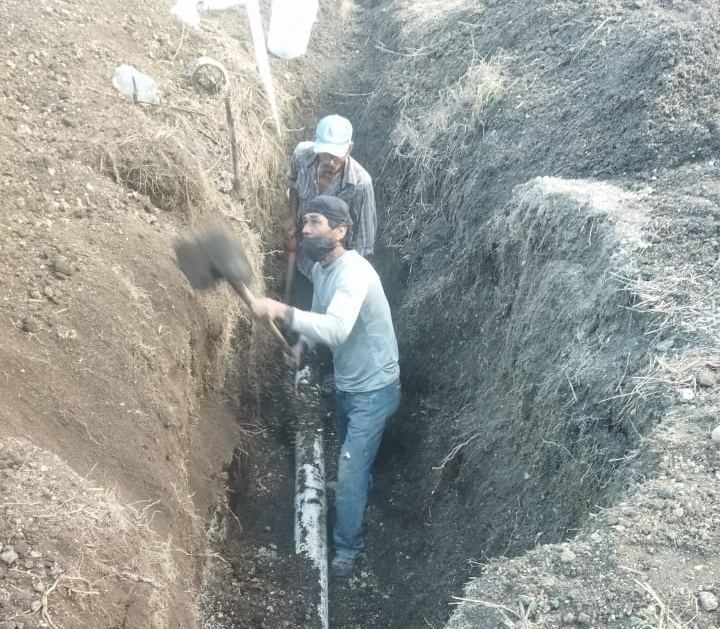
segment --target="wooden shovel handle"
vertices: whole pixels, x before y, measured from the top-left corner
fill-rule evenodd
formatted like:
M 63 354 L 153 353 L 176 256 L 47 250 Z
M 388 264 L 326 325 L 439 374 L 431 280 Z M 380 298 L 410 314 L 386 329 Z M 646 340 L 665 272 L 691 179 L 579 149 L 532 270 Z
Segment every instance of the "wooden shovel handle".
M 280 330 L 274 322 L 263 319 L 259 321 L 267 327 L 274 336 L 276 336 L 283 346 L 283 348 L 289 355 L 294 357 L 292 349 Z M 237 282 L 236 283 L 232 283 L 233 287 L 238 293 L 248 307 L 251 313 L 253 312 L 252 308 L 252 304 L 254 297 L 243 283 Z

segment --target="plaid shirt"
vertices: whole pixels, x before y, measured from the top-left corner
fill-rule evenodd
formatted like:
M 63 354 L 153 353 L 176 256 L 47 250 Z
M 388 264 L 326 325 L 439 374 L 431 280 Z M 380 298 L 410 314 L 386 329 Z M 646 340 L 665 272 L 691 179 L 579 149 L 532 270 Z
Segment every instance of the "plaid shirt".
M 288 174 L 288 186 L 297 191 L 299 199 L 298 216 L 298 248 L 296 260 L 299 271 L 309 278 L 314 264 L 305 254 L 302 247 L 302 217 L 307 210 L 307 204 L 321 193 L 341 198 L 348 204 L 353 224 L 349 246 L 365 257 L 373 254 L 377 221 L 375 201 L 371 177 L 360 164 L 351 157 L 347 157 L 344 168 L 325 191 L 321 192 L 318 187 L 318 176 L 319 160 L 313 149 L 313 142 L 300 142 L 293 153 Z

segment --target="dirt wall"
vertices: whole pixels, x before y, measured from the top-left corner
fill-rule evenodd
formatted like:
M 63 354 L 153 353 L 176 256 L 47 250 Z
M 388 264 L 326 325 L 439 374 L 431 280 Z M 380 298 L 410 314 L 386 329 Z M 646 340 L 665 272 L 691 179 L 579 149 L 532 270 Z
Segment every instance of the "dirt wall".
M 237 9 L 197 31 L 185 30 L 164 5 L 59 1 L 40 6 L 11 2 L 0 8 L 5 47 L 0 123 L 3 196 L 0 200 L 0 372 L 3 481 L 0 503 L 0 536 L 6 545 L 25 549 L 17 562 L 0 562 L 0 621 L 30 623 L 49 614 L 58 627 L 103 621 L 110 627 L 196 626 L 193 591 L 198 585 L 211 506 L 224 498 L 222 468 L 230 459 L 243 427 L 254 421 L 256 410 L 252 389 L 258 372 L 256 338 L 238 300 L 226 286 L 206 296 L 192 292 L 174 263 L 172 245 L 178 234 L 205 218 L 223 221 L 244 241 L 263 287 L 259 244 L 274 208 L 285 163 L 250 49 L 246 15 Z M 231 198 L 232 166 L 224 100 L 189 81 L 190 65 L 201 53 L 215 56 L 227 64 L 233 85 L 230 96 L 235 117 L 242 182 Z M 159 82 L 162 100 L 154 106 L 135 105 L 110 83 L 116 66 L 129 62 Z M 132 523 L 115 531 L 107 510 Z M 286 93 L 278 84 L 281 111 L 286 112 Z M 68 495 L 67 478 L 74 478 L 76 489 Z M 90 492 L 102 490 L 102 500 L 94 501 Z

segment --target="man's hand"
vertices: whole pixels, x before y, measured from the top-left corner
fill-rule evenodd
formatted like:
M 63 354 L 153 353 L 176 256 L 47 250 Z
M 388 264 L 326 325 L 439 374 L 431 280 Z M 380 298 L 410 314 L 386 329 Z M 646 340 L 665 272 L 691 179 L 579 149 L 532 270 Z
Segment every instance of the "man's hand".
M 284 323 L 288 321 L 290 317 L 290 307 L 284 303 L 265 297 L 254 299 L 251 304 L 251 308 L 254 316 L 259 319 L 270 321 L 280 320 Z
M 282 228 L 285 241 L 285 248 L 287 253 L 295 253 L 297 248 L 297 226 L 294 217 L 288 217 L 284 222 L 283 220 Z

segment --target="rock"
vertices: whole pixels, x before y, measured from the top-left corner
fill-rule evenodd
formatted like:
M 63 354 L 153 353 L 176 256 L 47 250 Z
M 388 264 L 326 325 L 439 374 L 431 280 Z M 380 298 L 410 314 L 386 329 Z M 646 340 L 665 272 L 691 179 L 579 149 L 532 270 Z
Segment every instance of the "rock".
M 562 616 L 562 620 L 564 624 L 574 624 L 575 620 L 575 616 L 572 612 L 568 612 Z
M 711 371 L 707 369 L 701 369 L 695 376 L 696 383 L 700 386 L 709 388 L 714 386 L 717 382 L 717 378 L 715 374 Z
M 716 447 L 720 447 L 720 426 L 718 426 L 712 431 L 711 435 L 711 439 L 713 443 L 714 443 Z
M 22 321 L 21 327 L 24 332 L 31 333 L 35 333 L 38 329 L 38 325 L 36 320 L 30 315 L 26 315 Z
M 683 388 L 678 391 L 678 397 L 679 401 L 684 402 L 689 402 L 693 400 L 695 396 L 694 390 L 687 388 Z
M 589 615 L 583 612 L 582 612 L 578 614 L 577 618 L 577 622 L 580 624 L 584 625 L 588 625 L 591 623 L 591 619 Z
M 679 507 L 673 510 L 673 516 L 674 514 L 677 518 L 681 518 L 685 516 L 685 511 L 683 507 Z
M 618 525 L 620 522 L 618 515 L 610 514 L 606 516 L 606 520 L 607 525 L 612 526 Z
M 669 499 L 673 497 L 674 493 L 673 488 L 669 485 L 664 485 L 658 488 L 658 496 L 663 499 Z
M 700 605 L 705 612 L 710 612 L 715 611 L 718 607 L 718 598 L 711 592 L 705 591 L 701 591 L 698 596 Z
M 0 560 L 9 565 L 13 564 L 18 560 L 18 555 L 12 546 L 6 546 L 0 554 Z
M 30 608 L 33 613 L 37 612 L 38 611 L 42 608 L 42 604 L 40 600 L 36 600 L 31 603 Z
M 561 551 L 560 557 L 560 561 L 565 564 L 570 563 L 576 559 L 576 554 L 571 550 L 566 548 Z

